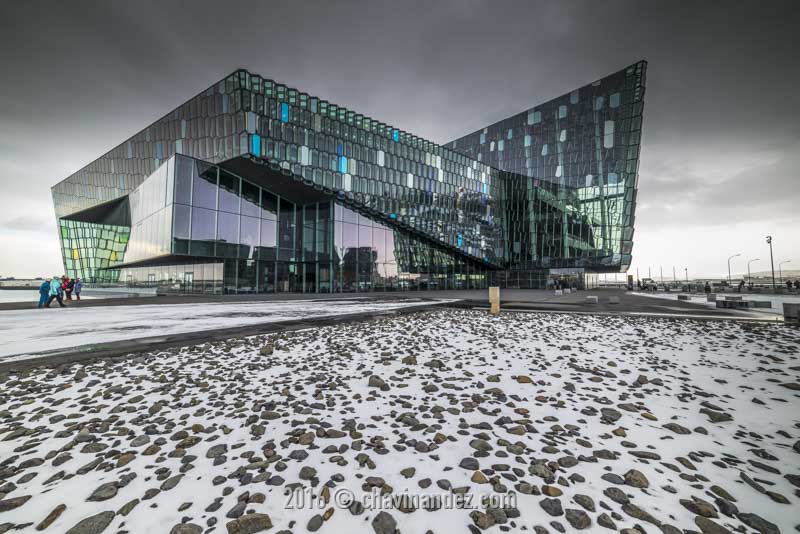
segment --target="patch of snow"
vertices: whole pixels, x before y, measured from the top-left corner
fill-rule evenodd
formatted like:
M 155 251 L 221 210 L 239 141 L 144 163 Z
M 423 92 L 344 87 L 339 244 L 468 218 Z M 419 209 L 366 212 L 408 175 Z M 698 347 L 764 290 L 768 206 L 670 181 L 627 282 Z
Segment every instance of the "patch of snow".
M 114 516 L 108 531 L 166 532 L 183 519 L 221 533 L 241 496 L 264 493 L 264 503 L 254 499 L 243 508 L 270 515 L 274 532 L 288 528 L 304 533 L 311 518 L 333 508 L 320 532 L 370 532 L 377 509 L 357 515 L 330 502 L 318 508 L 287 509 L 286 486 L 294 482 L 318 496 L 327 484 L 332 494 L 343 489 L 363 499 L 366 477 L 382 477 L 385 492 L 439 493 L 438 480 L 473 494 L 496 492 L 516 495 L 515 513 L 503 523 L 514 531 L 558 523 L 573 532 L 563 515 L 552 517 L 539 505 L 545 497 L 520 491 L 522 481 L 539 491 L 556 487 L 564 509 L 582 509 L 575 499 L 591 498 L 596 506 L 586 532 L 609 532 L 596 523 L 600 512 L 614 513 L 617 530 L 643 523 L 648 531 L 658 531 L 605 494 L 614 487 L 655 520 L 682 529 L 698 530 L 694 515 L 679 502 L 695 496 L 711 504 L 715 522 L 744 532 L 741 519 L 722 515 L 711 489 L 719 486 L 732 495 L 740 512 L 756 514 L 788 533 L 795 528 L 798 496 L 785 475 L 797 475 L 799 406 L 797 390 L 780 384 L 800 384 L 800 334 L 785 325 L 622 316 L 505 313 L 497 317 L 474 311 L 441 310 L 267 336 L 257 336 L 165 351 L 125 361 L 72 366 L 54 373 L 44 369 L 5 383 L 0 391 L 0 455 L 16 486 L 5 498 L 32 496 L 23 506 L 0 514 L 0 519 L 29 532 L 60 503 L 67 507 L 49 529 L 62 533 L 84 518 L 154 493 L 125 516 Z M 388 510 L 402 532 L 464 532 L 472 522 L 468 510 L 408 511 Z M 86 501 L 96 487 L 134 473 L 136 477 L 105 502 Z M 624 476 L 631 468 L 640 471 L 650 483 L 646 490 L 602 479 L 611 474 Z M 473 457 L 491 485 L 471 481 L 475 471 L 458 466 L 465 457 Z M 713 423 L 701 410 L 709 402 L 732 420 Z M 789 502 L 784 504 L 745 483 L 743 474 Z M 218 466 L 205 453 L 215 444 L 228 447 Z M 186 473 L 174 489 L 156 491 L 167 478 Z M 478 437 L 492 448 L 482 456 L 469 444 Z M 533 473 L 535 463 L 553 471 L 552 481 Z M 134 453 L 129 465 L 115 467 L 121 453 Z M 300 479 L 302 466 L 317 470 L 310 480 Z M 369 376 L 375 374 L 386 387 L 370 387 Z M 76 472 L 95 459 L 100 463 L 83 475 Z M 686 428 L 684 435 L 664 427 L 670 422 Z M 194 436 L 199 443 L 179 445 L 184 436 Z M 299 444 L 299 436 L 310 433 L 312 444 Z M 406 479 L 399 470 L 411 467 L 417 471 Z M 614 417 L 603 419 L 602 409 L 614 409 Z M 44 483 L 59 471 L 64 478 Z M 148 444 L 133 443 L 148 435 Z M 67 460 L 54 467 L 55 457 Z M 420 488 L 426 478 L 433 486 Z
M 354 298 L 325 301 L 311 300 L 240 302 L 115 306 L 72 307 L 43 309 L 0 311 L 0 360 L 23 359 L 27 356 L 44 352 L 109 342 L 282 321 L 333 316 L 356 313 L 390 311 L 410 306 L 438 304 L 449 300 L 431 300 L 399 299 L 395 301 L 372 301 Z

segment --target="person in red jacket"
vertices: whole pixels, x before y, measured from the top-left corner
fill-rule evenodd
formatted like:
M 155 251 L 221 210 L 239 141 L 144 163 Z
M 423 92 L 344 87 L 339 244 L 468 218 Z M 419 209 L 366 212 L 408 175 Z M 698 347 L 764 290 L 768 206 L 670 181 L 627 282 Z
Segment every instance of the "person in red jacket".
M 72 295 L 74 288 L 75 281 L 72 279 L 68 278 L 66 287 L 65 291 L 67 298 L 67 300 L 72 300 Z

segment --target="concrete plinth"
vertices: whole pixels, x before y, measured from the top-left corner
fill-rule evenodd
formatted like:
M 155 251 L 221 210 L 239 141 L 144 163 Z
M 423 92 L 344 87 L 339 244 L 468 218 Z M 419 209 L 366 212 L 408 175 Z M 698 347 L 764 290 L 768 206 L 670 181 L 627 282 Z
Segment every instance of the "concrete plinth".
M 753 307 L 753 302 L 749 301 L 738 300 L 731 299 L 721 300 L 716 301 L 716 308 L 735 309 L 747 309 Z
M 717 300 L 717 295 L 714 293 L 710 293 L 706 295 L 707 302 L 716 302 Z
M 596 296 L 589 296 L 585 297 L 585 303 L 588 304 L 597 304 L 598 302 L 598 297 Z
M 783 306 L 784 321 L 797 324 L 800 324 L 800 303 L 784 303 Z
M 611 297 L 609 297 L 609 304 L 619 304 L 620 302 L 620 298 L 615 296 Z
M 690 301 L 691 299 L 692 298 L 688 295 L 683 294 L 679 294 L 677 298 L 678 300 L 683 301 Z

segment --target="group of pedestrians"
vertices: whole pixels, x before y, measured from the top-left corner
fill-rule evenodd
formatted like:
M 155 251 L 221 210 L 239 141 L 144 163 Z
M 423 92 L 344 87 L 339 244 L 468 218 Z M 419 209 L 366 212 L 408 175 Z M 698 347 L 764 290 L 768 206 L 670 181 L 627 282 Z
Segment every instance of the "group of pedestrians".
M 60 307 L 65 307 L 64 300 L 73 300 L 73 294 L 76 300 L 80 300 L 80 296 L 83 284 L 80 278 L 71 279 L 66 276 L 59 277 L 55 276 L 50 280 L 46 280 L 40 285 L 39 290 L 40 297 L 38 305 L 38 309 L 44 307 L 49 308 L 54 299 L 57 301 Z

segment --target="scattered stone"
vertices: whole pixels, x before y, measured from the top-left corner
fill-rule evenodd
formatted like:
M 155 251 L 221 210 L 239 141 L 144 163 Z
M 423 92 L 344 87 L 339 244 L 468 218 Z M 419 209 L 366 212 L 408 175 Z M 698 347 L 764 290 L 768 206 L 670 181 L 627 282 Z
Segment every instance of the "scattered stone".
M 100 534 L 111 524 L 116 514 L 112 511 L 104 511 L 86 518 L 80 521 L 66 532 L 66 534 Z
M 579 531 L 587 528 L 591 525 L 591 519 L 583 510 L 575 509 L 568 509 L 565 510 L 565 517 L 572 527 Z
M 54 509 L 37 525 L 36 530 L 41 531 L 47 529 L 53 522 L 57 520 L 60 516 L 66 509 L 66 505 L 60 504 Z

